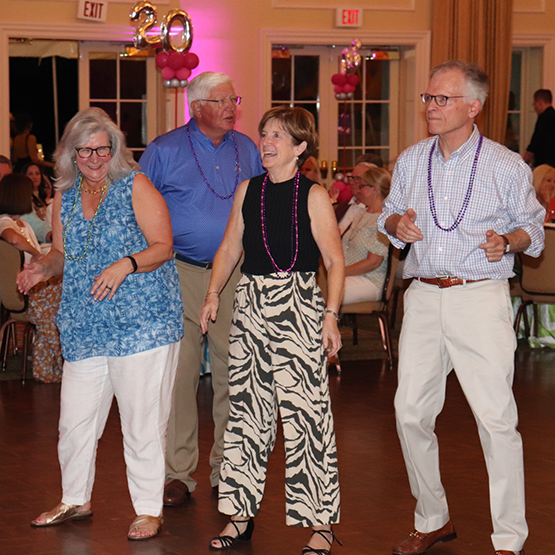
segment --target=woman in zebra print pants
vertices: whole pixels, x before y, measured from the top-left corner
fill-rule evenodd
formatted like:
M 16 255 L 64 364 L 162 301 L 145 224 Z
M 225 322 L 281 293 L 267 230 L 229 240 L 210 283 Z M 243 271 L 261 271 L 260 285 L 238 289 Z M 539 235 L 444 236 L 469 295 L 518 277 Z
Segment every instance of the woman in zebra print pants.
M 301 108 L 277 107 L 266 113 L 259 124 L 261 157 L 267 173 L 244 182 L 238 188 L 224 238 L 215 258 L 211 279 L 201 315 L 201 328 L 206 332 L 210 321 L 216 321 L 219 294 L 244 251 L 243 276 L 237 287 L 229 351 L 230 408 L 219 487 L 219 511 L 232 517 L 222 534 L 212 540 L 209 547 L 213 550 L 229 549 L 237 540 L 250 540 L 263 495 L 267 462 L 275 443 L 278 411 L 282 419 L 286 457 L 286 525 L 312 527 L 312 535 L 303 555 L 328 555 L 335 538 L 330 526 L 339 521 L 339 489 L 336 448 L 325 359 L 340 350 L 341 342 L 336 320 L 344 281 L 344 261 L 338 229 L 329 197 L 324 188 L 301 175 L 299 169 L 308 156 L 318 147 L 313 115 Z M 320 254 L 328 271 L 329 285 L 327 308 L 316 282 Z

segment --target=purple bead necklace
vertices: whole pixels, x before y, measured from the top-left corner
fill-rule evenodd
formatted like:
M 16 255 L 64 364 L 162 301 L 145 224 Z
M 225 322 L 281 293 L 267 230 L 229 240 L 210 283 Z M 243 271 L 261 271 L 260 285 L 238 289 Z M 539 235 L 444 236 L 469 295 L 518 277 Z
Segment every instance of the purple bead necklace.
M 477 168 L 477 164 L 481 149 L 483 140 L 482 134 L 480 132 L 478 144 L 471 171 L 468 188 L 461 208 L 455 222 L 448 228 L 442 227 L 438 221 L 432 184 L 432 159 L 436 146 L 437 141 L 435 140 L 429 153 L 428 172 L 428 195 L 430 208 L 434 223 L 440 229 L 446 232 L 450 232 L 456 229 L 462 221 L 466 213 L 471 196 Z
M 274 268 L 278 278 L 283 279 L 289 277 L 297 259 L 299 247 L 298 218 L 298 197 L 300 177 L 300 171 L 297 171 L 294 180 L 294 186 L 292 206 L 291 241 L 291 264 L 289 268 L 284 270 L 279 268 L 274 259 L 270 251 L 267 238 L 266 219 L 266 209 L 265 205 L 266 193 L 266 186 L 268 179 L 268 172 L 263 180 L 261 194 L 261 223 L 264 246 Z
M 223 196 L 216 192 L 212 187 L 205 176 L 200 164 L 198 158 L 194 149 L 192 140 L 189 128 L 189 123 L 185 125 L 186 129 L 190 147 L 197 166 L 202 177 L 209 190 L 217 197 L 223 200 L 227 200 L 234 196 L 238 186 L 239 182 L 240 168 L 239 157 L 239 153 L 236 139 L 234 131 L 231 131 L 231 135 L 233 140 L 236 156 L 236 164 L 235 168 L 236 174 L 236 178 L 235 185 L 232 192 L 227 196 Z

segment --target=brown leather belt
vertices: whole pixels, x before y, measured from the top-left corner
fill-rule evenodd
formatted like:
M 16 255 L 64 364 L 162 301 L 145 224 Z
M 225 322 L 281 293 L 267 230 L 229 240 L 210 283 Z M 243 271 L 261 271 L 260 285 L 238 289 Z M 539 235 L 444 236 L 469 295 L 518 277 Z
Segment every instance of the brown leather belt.
M 466 283 L 473 283 L 487 280 L 490 278 L 486 278 L 475 280 L 466 280 L 456 277 L 453 276 L 449 277 L 423 278 L 418 277 L 414 279 L 427 284 L 435 285 L 441 288 L 446 288 L 459 285 L 462 285 Z

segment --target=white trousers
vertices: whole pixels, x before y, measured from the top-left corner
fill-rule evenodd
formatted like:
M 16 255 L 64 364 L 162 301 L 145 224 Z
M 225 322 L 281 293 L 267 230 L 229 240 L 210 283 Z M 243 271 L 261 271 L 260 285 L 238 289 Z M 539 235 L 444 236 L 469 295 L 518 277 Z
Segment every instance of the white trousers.
M 522 440 L 516 429 L 518 418 L 512 388 L 516 339 L 512 326 L 513 316 L 508 284 L 502 280 L 489 280 L 445 289 L 413 280 L 405 296 L 405 312 L 399 345 L 399 382 L 395 403 L 398 430 L 413 495 L 416 499 L 415 528 L 424 533 L 440 529 L 449 519 L 448 507 L 440 476 L 438 444 L 434 431 L 436 419 L 444 405 L 447 376 L 453 367 L 476 420 L 489 477 L 490 503 L 493 525 L 492 542 L 496 550 L 521 551 L 528 532 L 525 516 L 524 479 Z
M 354 303 L 380 300 L 382 292 L 372 281 L 362 276 L 345 276 L 344 293 L 342 304 L 349 304 Z
M 58 453 L 62 474 L 63 502 L 70 505 L 81 505 L 90 501 L 95 475 L 95 461 L 98 441 L 102 435 L 114 395 L 117 400 L 120 415 L 129 490 L 136 515 L 159 516 L 162 512 L 162 502 L 165 472 L 165 456 L 166 434 L 179 351 L 179 342 L 124 357 L 94 357 L 75 362 L 65 362 L 62 382 Z

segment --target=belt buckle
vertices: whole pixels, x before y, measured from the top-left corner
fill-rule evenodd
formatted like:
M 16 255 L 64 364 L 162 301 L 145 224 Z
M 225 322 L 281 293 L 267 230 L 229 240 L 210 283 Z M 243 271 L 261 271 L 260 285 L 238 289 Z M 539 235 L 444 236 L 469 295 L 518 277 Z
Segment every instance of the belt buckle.
M 438 288 L 446 288 L 451 286 L 451 276 L 436 276 Z

